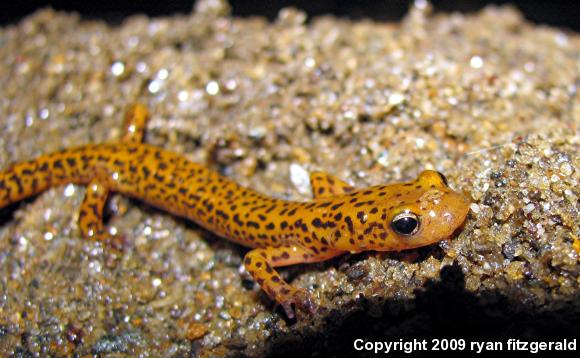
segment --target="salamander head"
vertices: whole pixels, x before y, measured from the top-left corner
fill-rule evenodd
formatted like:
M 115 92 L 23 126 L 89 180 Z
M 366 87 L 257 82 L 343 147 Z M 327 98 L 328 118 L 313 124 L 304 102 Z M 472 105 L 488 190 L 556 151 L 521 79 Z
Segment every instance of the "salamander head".
M 370 196 L 376 198 L 371 205 L 355 209 L 358 220 L 354 220 L 354 241 L 341 240 L 335 244 L 337 248 L 356 252 L 368 250 L 387 251 L 397 251 L 424 246 L 449 238 L 464 222 L 468 213 L 470 203 L 467 197 L 454 191 L 448 186 L 446 178 L 440 173 L 428 170 L 421 173 L 416 180 L 406 183 L 373 187 Z

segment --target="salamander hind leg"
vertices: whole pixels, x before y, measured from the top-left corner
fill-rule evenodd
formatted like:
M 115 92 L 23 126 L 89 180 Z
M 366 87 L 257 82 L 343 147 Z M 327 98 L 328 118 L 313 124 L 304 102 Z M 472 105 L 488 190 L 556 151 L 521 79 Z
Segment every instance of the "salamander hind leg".
M 314 198 L 317 198 L 331 196 L 340 195 L 351 192 L 355 189 L 347 183 L 329 174 L 322 172 L 313 172 L 310 176 L 310 181 Z
M 125 114 L 124 135 L 123 133 L 122 142 L 129 143 L 138 144 L 142 142 L 144 137 L 145 129 L 149 116 L 149 112 L 145 106 L 140 104 L 134 104 L 128 108 Z
M 94 240 L 103 241 L 109 238 L 104 227 L 103 220 L 103 212 L 109 192 L 108 188 L 97 180 L 93 179 L 87 187 L 85 196 L 80 208 L 79 219 L 79 227 L 83 236 L 83 237 Z

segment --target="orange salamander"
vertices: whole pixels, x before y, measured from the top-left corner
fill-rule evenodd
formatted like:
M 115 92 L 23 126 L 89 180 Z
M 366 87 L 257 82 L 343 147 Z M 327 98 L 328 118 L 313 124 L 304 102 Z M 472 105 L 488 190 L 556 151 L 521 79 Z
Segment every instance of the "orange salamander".
M 314 312 L 315 306 L 307 291 L 291 286 L 281 278 L 274 267 L 323 261 L 348 252 L 355 253 L 369 250 L 386 251 L 399 251 L 428 245 L 450 237 L 463 224 L 469 210 L 469 202 L 466 197 L 450 189 L 444 176 L 436 171 L 423 171 L 415 181 L 357 189 L 330 175 L 320 172 L 313 172 L 310 178 L 314 199 L 307 202 L 295 202 L 272 198 L 242 186 L 201 165 L 194 163 L 175 153 L 142 143 L 148 114 L 146 108 L 136 104 L 128 110 L 125 119 L 125 132 L 120 142 L 81 146 L 42 156 L 33 160 L 16 164 L 0 173 L 0 208 L 41 192 L 50 187 L 71 183 L 87 185 L 87 191 L 80 208 L 79 225 L 82 236 L 103 241 L 108 236 L 102 222 L 105 203 L 110 192 L 117 192 L 136 198 L 181 217 L 187 218 L 220 236 L 253 249 L 246 254 L 244 261 L 245 268 L 268 295 L 282 305 L 288 317 L 294 318 L 294 307 Z

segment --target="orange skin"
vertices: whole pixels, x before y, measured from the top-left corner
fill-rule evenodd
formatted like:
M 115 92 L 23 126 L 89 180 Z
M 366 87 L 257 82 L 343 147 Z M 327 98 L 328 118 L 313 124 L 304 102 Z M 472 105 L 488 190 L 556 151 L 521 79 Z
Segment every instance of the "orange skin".
M 124 136 L 121 142 L 82 146 L 43 156 L 34 160 L 17 164 L 0 173 L 0 208 L 41 192 L 51 187 L 68 183 L 83 184 L 89 186 L 80 209 L 79 226 L 83 237 L 100 240 L 108 238 L 102 222 L 103 210 L 109 191 L 118 192 L 141 200 L 179 216 L 187 218 L 220 236 L 254 249 L 245 255 L 244 266 L 268 295 L 283 306 L 289 318 L 294 318 L 293 305 L 314 313 L 315 307 L 308 293 L 285 282 L 273 267 L 323 261 L 348 252 L 355 253 L 369 250 L 384 251 L 398 251 L 428 245 L 450 237 L 463 224 L 469 209 L 468 198 L 449 189 L 442 174 L 432 171 L 425 171 L 415 180 L 411 182 L 378 186 L 357 190 L 340 180 L 321 172 L 312 173 L 311 178 L 314 199 L 308 202 L 293 202 L 272 198 L 243 187 L 220 175 L 175 153 L 141 143 L 148 114 L 143 106 L 135 105 L 127 112 Z M 403 235 L 396 232 L 391 222 L 402 213 L 413 213 L 420 223 L 412 234 Z

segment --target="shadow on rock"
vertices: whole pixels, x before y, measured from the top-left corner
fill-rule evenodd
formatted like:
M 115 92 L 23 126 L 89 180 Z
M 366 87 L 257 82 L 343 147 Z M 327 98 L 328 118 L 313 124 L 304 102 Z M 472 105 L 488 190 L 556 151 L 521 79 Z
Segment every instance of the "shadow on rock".
M 579 338 L 580 334 L 580 300 L 553 304 L 557 309 L 527 307 L 497 291 L 489 291 L 477 296 L 465 289 L 465 277 L 458 265 L 445 267 L 441 272 L 440 281 L 429 281 L 424 288 L 417 290 L 415 300 L 367 300 L 360 303 L 361 309 L 345 317 L 337 310 L 332 311 L 324 318 L 320 328 L 312 329 L 304 334 L 304 329 L 297 330 L 291 334 L 274 337 L 270 342 L 268 352 L 270 357 L 287 356 L 342 357 L 358 355 L 367 356 L 374 356 L 374 352 L 355 350 L 353 344 L 356 339 L 384 342 L 419 340 L 426 339 L 430 348 L 433 338 L 465 339 L 468 343 L 472 341 L 500 341 L 505 343 L 510 338 L 531 341 L 543 341 Z M 415 351 L 411 356 L 399 351 L 390 356 L 402 356 L 425 357 L 434 355 L 432 351 Z

